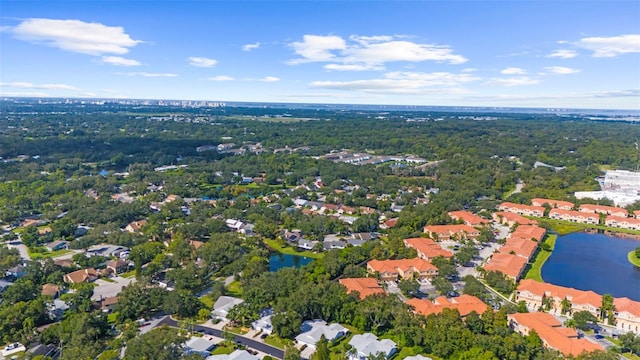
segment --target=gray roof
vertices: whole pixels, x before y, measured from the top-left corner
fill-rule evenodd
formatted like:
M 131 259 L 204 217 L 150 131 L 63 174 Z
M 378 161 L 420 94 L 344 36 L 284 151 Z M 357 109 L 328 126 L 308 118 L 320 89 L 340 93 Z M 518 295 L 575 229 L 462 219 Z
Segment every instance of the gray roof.
M 234 352 L 230 354 L 212 355 L 207 357 L 206 360 L 259 360 L 259 358 L 258 357 L 251 354 L 245 350 L 235 350 Z
M 239 304 L 243 303 L 244 301 L 243 299 L 227 296 L 220 296 L 214 304 L 214 308 L 212 312 L 212 316 L 213 315 L 225 318 L 228 313 L 230 309 Z
M 187 352 L 191 352 L 204 353 L 208 352 L 218 344 L 216 342 L 200 337 L 192 337 L 184 343 L 185 348 Z
M 405 360 L 432 360 L 432 358 L 421 355 L 414 355 L 416 356 L 410 356 L 403 359 Z
M 323 334 L 328 341 L 334 341 L 348 333 L 348 329 L 337 323 L 333 323 L 329 325 L 323 320 L 315 320 L 311 321 L 305 321 L 301 327 L 302 333 L 294 338 L 300 343 L 306 344 L 313 347 L 321 338 Z
M 381 352 L 385 354 L 388 358 L 396 349 L 396 343 L 388 339 L 379 340 L 374 334 L 370 333 L 354 335 L 348 343 L 355 348 L 358 352 L 359 357 L 367 357 L 370 355 L 375 355 Z

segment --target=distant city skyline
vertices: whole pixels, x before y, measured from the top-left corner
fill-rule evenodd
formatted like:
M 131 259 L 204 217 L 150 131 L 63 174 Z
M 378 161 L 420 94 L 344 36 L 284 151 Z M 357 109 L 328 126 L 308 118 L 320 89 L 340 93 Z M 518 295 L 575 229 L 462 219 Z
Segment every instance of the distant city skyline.
M 0 0 L 0 97 L 65 97 L 200 100 L 208 101 L 443 106 L 571 108 L 640 110 L 640 1 L 504 1 L 356 1 L 94 1 L 24 1 Z

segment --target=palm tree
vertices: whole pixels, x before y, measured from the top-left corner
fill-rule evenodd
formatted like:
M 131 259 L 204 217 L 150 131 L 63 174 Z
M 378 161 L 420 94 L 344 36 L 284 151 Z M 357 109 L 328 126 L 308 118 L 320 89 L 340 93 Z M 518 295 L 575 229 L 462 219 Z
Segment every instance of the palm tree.
M 609 325 L 613 325 L 615 321 L 615 318 L 613 314 L 615 310 L 615 306 L 613 302 L 614 300 L 612 294 L 604 294 L 602 297 L 602 303 L 600 309 L 599 307 L 601 321 L 604 321 L 606 317 Z
M 553 299 L 550 297 L 546 297 L 545 295 L 542 300 L 542 304 L 541 308 L 546 311 L 548 311 L 552 309 L 553 307 Z
M 570 314 L 571 312 L 572 305 L 571 301 L 566 298 L 564 298 L 561 303 L 561 314 L 564 315 L 568 313 Z

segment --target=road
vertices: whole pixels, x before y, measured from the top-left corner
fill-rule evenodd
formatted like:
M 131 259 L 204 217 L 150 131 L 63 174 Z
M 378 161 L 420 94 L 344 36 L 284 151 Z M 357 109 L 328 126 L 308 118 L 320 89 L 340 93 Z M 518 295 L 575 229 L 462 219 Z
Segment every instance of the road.
M 284 355 L 284 351 L 264 343 L 239 335 L 233 334 L 234 341 L 237 343 L 267 354 L 278 359 L 283 359 Z M 195 331 L 206 334 L 215 336 L 221 338 L 225 338 L 223 331 L 216 329 L 199 325 L 193 325 L 192 329 Z M 179 327 L 179 323 L 168 316 L 158 322 L 158 326 L 166 325 L 172 327 Z
M 5 243 L 7 244 L 9 248 L 14 248 L 18 250 L 23 260 L 31 260 L 31 259 L 28 253 L 27 247 L 25 244 L 24 245 L 20 239 L 12 241 Z
M 526 185 L 523 181 L 519 179 L 516 185 L 516 186 L 515 190 L 514 190 L 506 195 L 505 195 L 504 199 L 506 199 L 510 196 L 514 194 L 520 193 L 522 190 Z

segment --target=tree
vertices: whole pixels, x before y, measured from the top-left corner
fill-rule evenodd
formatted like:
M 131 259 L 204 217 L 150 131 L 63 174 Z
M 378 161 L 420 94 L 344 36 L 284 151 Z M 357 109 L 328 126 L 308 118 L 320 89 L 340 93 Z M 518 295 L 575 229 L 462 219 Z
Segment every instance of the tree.
M 420 288 L 420 284 L 415 280 L 412 279 L 408 280 L 403 279 L 398 282 L 398 287 L 405 296 L 410 296 L 410 295 L 415 293 Z
M 575 322 L 575 327 L 581 330 L 588 330 L 591 324 L 596 324 L 598 320 L 593 314 L 588 311 L 579 311 L 573 314 L 572 318 Z
M 316 346 L 316 350 L 312 356 L 311 360 L 330 360 L 330 352 L 328 346 L 328 342 L 324 335 L 321 335 L 321 339 L 317 342 Z
M 130 359 L 167 360 L 172 360 L 181 358 L 184 353 L 183 343 L 186 341 L 186 337 L 182 335 L 174 329 L 163 326 L 128 341 L 125 356 Z
M 571 301 L 569 299 L 565 298 L 561 301 L 561 314 L 564 315 L 568 313 L 570 314 L 571 313 L 572 305 Z
M 193 317 L 196 316 L 203 305 L 195 295 L 191 291 L 185 290 L 177 290 L 166 293 L 163 309 L 168 313 L 175 314 L 181 318 Z
M 448 280 L 443 277 L 439 275 L 437 277 L 432 280 L 432 283 L 435 288 L 441 295 L 445 295 L 450 292 L 454 290 L 453 286 Z
M 283 360 L 300 360 L 301 358 L 300 350 L 293 346 L 286 346 L 284 350 L 284 353 Z
M 604 294 L 602 297 L 602 303 L 599 310 L 600 312 L 600 317 L 603 322 L 606 318 L 609 325 L 615 325 L 615 318 L 614 314 L 615 308 L 613 295 L 609 294 Z
M 17 265 L 21 262 L 21 258 L 20 254 L 18 250 L 14 248 L 9 248 L 4 245 L 0 245 L 0 274 L 4 274 L 6 270 L 12 267 Z
M 619 336 L 619 338 L 621 345 L 621 350 L 625 352 L 630 352 L 640 356 L 640 336 L 636 335 L 632 332 L 628 332 Z

